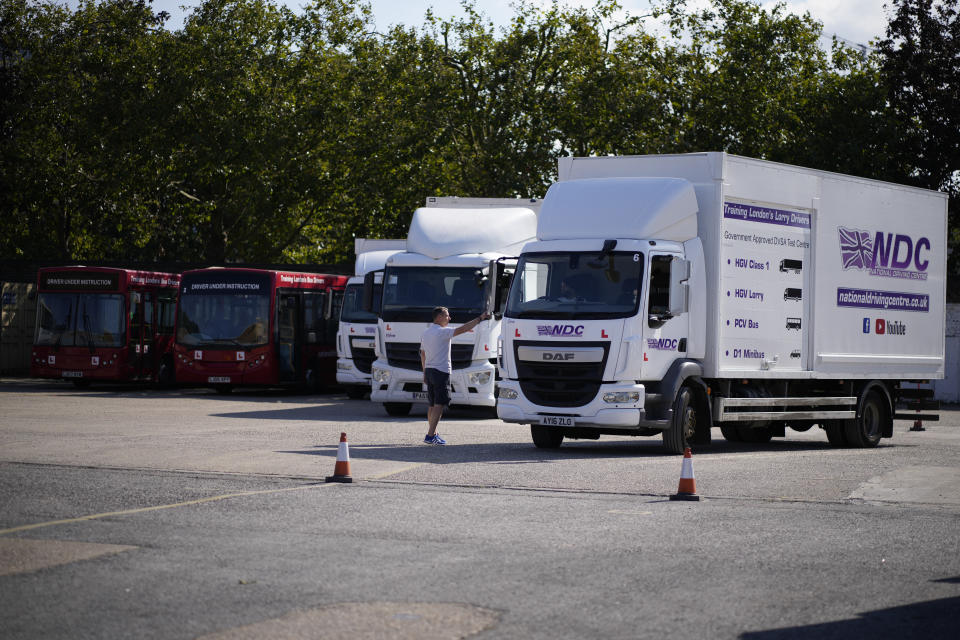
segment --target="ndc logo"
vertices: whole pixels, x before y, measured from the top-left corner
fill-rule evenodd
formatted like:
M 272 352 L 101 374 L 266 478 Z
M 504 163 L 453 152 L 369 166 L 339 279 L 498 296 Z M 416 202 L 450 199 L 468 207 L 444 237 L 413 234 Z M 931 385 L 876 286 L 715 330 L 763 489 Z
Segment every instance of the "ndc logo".
M 584 325 L 537 325 L 538 336 L 571 337 L 569 336 L 582 337 L 584 330 Z
M 670 351 L 677 350 L 679 341 L 676 339 L 663 339 L 647 338 L 647 347 L 651 350 L 666 350 Z

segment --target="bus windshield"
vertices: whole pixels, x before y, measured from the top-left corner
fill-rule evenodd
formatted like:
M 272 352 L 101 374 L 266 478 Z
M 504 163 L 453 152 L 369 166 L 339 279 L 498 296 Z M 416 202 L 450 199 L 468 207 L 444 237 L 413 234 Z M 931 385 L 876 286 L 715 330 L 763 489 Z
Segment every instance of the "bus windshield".
M 511 288 L 505 315 L 514 318 L 601 319 L 627 317 L 637 313 L 644 256 L 637 252 L 614 252 L 604 255 L 597 252 L 566 252 L 526 254 L 521 256 Z
M 68 293 L 62 292 L 42 292 L 38 300 L 38 318 L 34 343 L 39 346 L 121 347 L 125 344 L 126 338 L 123 297 L 119 294 Z
M 432 309 L 441 305 L 449 308 L 452 323 L 463 323 L 482 313 L 485 295 L 481 270 L 476 268 L 450 267 L 388 267 L 385 271 L 381 315 L 385 321 L 432 322 Z
M 373 312 L 368 312 L 363 310 L 363 284 L 353 284 L 346 287 L 340 319 L 342 322 L 375 324 L 377 320 L 377 315 Z M 381 298 L 382 284 L 375 284 L 373 296 L 374 302 L 374 307 L 376 310 Z
M 268 295 L 256 293 L 252 294 L 229 293 L 213 295 L 183 295 L 180 300 L 177 330 L 177 343 L 190 346 L 238 346 L 247 347 L 267 344 L 268 336 L 269 300 Z

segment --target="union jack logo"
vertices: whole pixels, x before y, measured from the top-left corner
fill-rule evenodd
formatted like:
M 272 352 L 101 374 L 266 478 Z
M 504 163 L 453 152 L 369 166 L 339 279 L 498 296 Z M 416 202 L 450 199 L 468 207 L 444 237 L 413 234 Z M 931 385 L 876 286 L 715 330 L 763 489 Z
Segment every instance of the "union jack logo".
M 869 232 L 855 229 L 850 229 L 839 227 L 841 257 L 845 271 L 850 268 L 867 269 L 873 262 L 873 243 Z

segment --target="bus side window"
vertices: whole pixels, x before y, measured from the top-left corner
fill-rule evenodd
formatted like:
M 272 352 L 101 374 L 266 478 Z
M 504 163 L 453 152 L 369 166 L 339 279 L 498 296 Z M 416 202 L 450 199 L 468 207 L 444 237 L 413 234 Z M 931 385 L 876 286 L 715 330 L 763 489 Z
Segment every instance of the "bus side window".
M 171 293 L 161 292 L 158 297 L 157 334 L 170 335 L 174 334 L 176 303 L 175 299 Z

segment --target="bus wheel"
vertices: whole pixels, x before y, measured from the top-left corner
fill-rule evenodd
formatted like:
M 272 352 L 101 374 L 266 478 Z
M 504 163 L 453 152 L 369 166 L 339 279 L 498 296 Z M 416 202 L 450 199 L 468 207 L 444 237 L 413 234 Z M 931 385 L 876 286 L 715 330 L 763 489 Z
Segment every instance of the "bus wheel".
M 683 454 L 689 442 L 693 437 L 697 427 L 697 411 L 693 391 L 688 387 L 682 387 L 678 393 L 673 405 L 673 415 L 671 427 L 662 432 L 663 445 L 666 451 L 671 454 Z
M 175 377 L 173 363 L 165 359 L 161 364 L 157 376 L 157 386 L 162 389 L 168 389 L 174 386 L 175 382 Z
M 403 417 L 409 415 L 412 407 L 412 403 L 392 403 L 388 402 L 384 404 L 384 408 L 388 414 L 388 415 L 396 417 Z
M 844 421 L 844 432 L 848 443 L 854 447 L 863 448 L 872 448 L 877 446 L 881 438 L 886 422 L 890 420 L 889 412 L 880 394 L 876 392 L 870 392 L 865 398 L 858 417 Z
M 844 425 L 842 420 L 828 420 L 821 424 L 826 433 L 828 441 L 833 447 L 843 448 L 848 444 L 846 439 Z
M 563 430 L 542 425 L 531 425 L 531 434 L 534 445 L 538 448 L 547 449 L 555 449 L 560 447 L 564 438 Z

